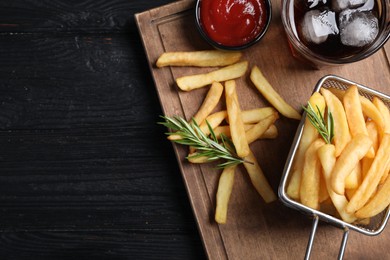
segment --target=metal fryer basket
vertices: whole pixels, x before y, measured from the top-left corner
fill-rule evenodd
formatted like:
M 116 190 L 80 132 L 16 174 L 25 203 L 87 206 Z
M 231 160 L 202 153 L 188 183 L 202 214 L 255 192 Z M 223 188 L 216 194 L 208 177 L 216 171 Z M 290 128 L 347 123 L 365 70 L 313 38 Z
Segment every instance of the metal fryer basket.
M 313 216 L 313 223 L 308 243 L 306 250 L 305 259 L 309 259 L 318 223 L 320 219 L 344 230 L 343 237 L 338 256 L 338 260 L 343 258 L 350 229 L 361 233 L 372 236 L 380 234 L 384 229 L 390 215 L 390 206 L 385 210 L 376 216 L 371 218 L 370 223 L 365 225 L 357 223 L 347 223 L 336 217 L 308 207 L 289 198 L 286 193 L 286 189 L 295 155 L 297 151 L 303 131 L 306 113 L 304 113 L 299 125 L 285 165 L 283 175 L 280 184 L 278 193 L 281 200 L 286 206 L 293 208 L 307 215 Z M 333 75 L 329 75 L 320 79 L 313 92 L 319 92 L 321 88 L 334 88 L 344 90 L 353 85 L 357 86 L 360 94 L 371 100 L 374 96 L 379 97 L 390 109 L 390 97 L 384 94 L 349 80 Z

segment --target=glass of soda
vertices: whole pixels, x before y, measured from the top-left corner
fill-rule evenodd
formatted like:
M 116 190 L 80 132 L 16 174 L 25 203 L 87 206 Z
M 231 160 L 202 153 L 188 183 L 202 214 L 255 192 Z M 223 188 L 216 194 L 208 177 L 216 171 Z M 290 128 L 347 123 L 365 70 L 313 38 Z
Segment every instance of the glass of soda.
M 281 15 L 283 24 L 293 56 L 304 61 L 317 68 L 334 65 L 341 65 L 358 61 L 368 57 L 374 53 L 384 45 L 390 36 L 390 0 L 282 0 L 282 13 Z

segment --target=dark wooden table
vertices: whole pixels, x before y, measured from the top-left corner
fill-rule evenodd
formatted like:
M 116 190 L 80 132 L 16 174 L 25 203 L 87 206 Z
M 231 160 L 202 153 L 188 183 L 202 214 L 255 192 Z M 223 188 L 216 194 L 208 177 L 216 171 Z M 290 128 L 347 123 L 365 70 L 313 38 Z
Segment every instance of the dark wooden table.
M 135 22 L 133 14 L 172 2 L 168 0 L 143 1 L 139 0 L 56 1 L 12 0 L 1 0 L 0 5 L 0 228 L 0 259 L 204 259 L 204 252 L 179 169 L 170 143 L 165 140 L 163 127 L 156 124 L 162 112 Z

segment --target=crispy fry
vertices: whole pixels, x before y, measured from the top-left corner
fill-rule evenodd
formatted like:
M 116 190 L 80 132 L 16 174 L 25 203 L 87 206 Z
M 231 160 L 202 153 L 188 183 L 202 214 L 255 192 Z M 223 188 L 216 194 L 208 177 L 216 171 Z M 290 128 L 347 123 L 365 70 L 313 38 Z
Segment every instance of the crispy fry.
M 260 139 L 275 139 L 278 135 L 278 130 L 277 128 L 274 124 L 270 126 L 259 138 Z
M 248 155 L 250 151 L 248 143 L 246 138 L 244 125 L 242 121 L 240 105 L 238 99 L 236 89 L 236 85 L 234 80 L 230 80 L 225 83 L 225 92 L 227 112 L 230 124 L 231 137 L 236 149 L 237 155 L 241 157 L 244 157 Z
M 347 121 L 346 115 L 342 104 L 340 100 L 333 94 L 329 90 L 322 88 L 321 92 L 325 99 L 328 110 L 332 113 L 334 121 L 334 138 L 333 138 L 335 146 L 336 151 L 336 157 L 338 157 L 349 142 L 351 138 Z
M 358 134 L 350 141 L 340 155 L 340 156 L 336 162 L 334 169 L 333 169 L 331 182 L 333 190 L 338 194 L 342 195 L 344 194 L 345 184 L 346 177 L 349 175 L 359 162 L 365 155 L 372 145 L 371 139 L 366 135 L 362 134 Z
M 361 162 L 359 161 L 350 174 L 346 177 L 345 182 L 345 189 L 355 189 L 360 185 L 361 181 Z
M 179 88 L 184 91 L 189 91 L 206 86 L 215 82 L 221 82 L 238 78 L 244 75 L 247 69 L 248 65 L 248 61 L 244 61 L 231 65 L 227 66 L 223 68 L 207 73 L 180 77 L 175 80 Z
M 162 54 L 158 59 L 156 63 L 157 67 L 172 66 L 193 66 L 202 67 L 223 66 L 230 65 L 239 61 L 242 55 L 242 52 L 226 52 L 215 50 L 206 50 L 204 51 L 180 52 L 167 52 Z
M 379 190 L 365 206 L 358 210 L 355 214 L 358 218 L 366 218 L 374 216 L 378 214 L 386 208 L 390 203 L 390 178 L 387 178 L 385 182 L 381 188 Z
M 249 144 L 256 140 L 260 138 L 278 118 L 278 113 L 274 113 L 274 114 L 269 116 L 263 120 L 262 120 L 255 125 L 245 133 L 247 141 Z
M 368 135 L 368 132 L 366 126 L 365 120 L 363 114 L 359 96 L 358 88 L 354 85 L 347 89 L 343 98 L 343 103 L 347 119 L 347 120 L 351 135 L 353 137 L 359 134 L 363 134 Z M 374 157 L 375 153 L 373 148 L 370 149 L 366 156 L 371 158 Z
M 228 205 L 230 198 L 231 193 L 233 188 L 234 180 L 236 165 L 234 166 L 226 167 L 223 171 L 221 175 L 219 180 L 217 193 L 216 196 L 216 204 L 215 221 L 220 224 L 225 224 L 226 222 L 228 209 Z
M 223 91 L 223 86 L 221 83 L 217 82 L 213 82 L 201 106 L 193 118 L 198 124 L 202 124 L 205 118 L 211 113 L 218 103 L 222 95 Z
M 299 120 L 301 119 L 301 115 L 282 98 L 275 90 L 264 76 L 258 67 L 254 66 L 251 71 L 250 78 L 256 87 L 259 91 L 280 113 L 286 117 Z
M 387 167 L 390 162 L 390 134 L 384 134 L 382 141 L 378 149 L 377 153 L 367 174 L 356 192 L 349 202 L 346 209 L 348 213 L 353 213 L 363 207 L 370 198 L 374 193 L 379 183 L 381 178 L 386 170 Z
M 330 144 L 326 144 L 319 148 L 317 153 L 322 166 L 322 171 L 326 184 L 327 189 L 330 197 L 337 211 L 342 219 L 346 222 L 351 223 L 355 221 L 356 217 L 352 214 L 347 213 L 345 209 L 348 202 L 347 198 L 343 195 L 340 195 L 334 192 L 331 186 L 331 177 L 332 171 L 336 162 L 335 149 L 334 145 Z
M 224 120 L 227 116 L 227 112 L 225 111 L 218 111 L 208 116 L 200 126 L 199 126 L 203 133 L 205 133 L 205 135 L 209 135 L 210 133 L 209 127 L 208 126 L 206 122 L 206 120 L 211 127 L 213 129 L 220 125 Z
M 204 156 L 198 156 L 196 152 L 193 152 L 191 150 L 187 157 L 187 160 L 192 163 L 199 164 L 205 163 L 209 162 L 208 157 Z
M 315 128 L 310 122 L 308 118 L 305 118 L 305 125 L 302 134 L 300 142 L 295 158 L 293 165 L 291 177 L 286 192 L 288 196 L 296 200 L 299 200 L 299 193 L 301 178 L 301 173 L 303 169 L 304 157 L 306 151 L 309 146 L 318 136 L 318 132 Z M 323 114 L 325 107 L 325 101 L 323 97 L 320 93 L 316 92 L 309 98 L 309 103 L 314 107 L 318 107 Z
M 271 115 L 273 115 L 276 111 L 274 108 L 270 107 L 262 107 L 264 108 L 259 108 L 248 110 L 243 110 L 242 113 L 242 119 L 245 124 L 255 124 Z
M 380 137 L 382 137 L 384 132 L 384 121 L 382 116 L 378 109 L 376 107 L 370 100 L 363 96 L 360 96 L 360 100 L 361 102 L 362 108 L 364 115 L 365 115 L 370 118 L 376 123 Z
M 384 104 L 382 100 L 377 97 L 374 97 L 372 102 L 381 114 L 383 118 L 384 128 L 384 133 L 390 133 L 390 112 L 388 107 Z
M 329 91 L 332 92 L 341 102 L 343 99 L 345 94 L 345 90 L 343 90 L 331 87 L 332 88 L 328 88 Z
M 319 197 L 320 187 L 321 165 L 317 153 L 318 149 L 326 143 L 321 139 L 316 139 L 308 148 L 305 154 L 304 164 L 303 167 L 301 180 L 300 191 L 300 199 L 302 204 L 309 207 L 313 209 L 319 209 Z
M 276 126 L 275 125 L 271 125 L 258 139 L 275 139 L 278 135 L 278 130 Z M 219 126 L 214 129 L 214 132 L 217 137 L 218 139 L 222 133 L 228 137 L 231 137 L 230 128 L 230 126 L 229 125 L 225 125 L 223 126 Z M 254 126 L 253 124 L 244 124 L 244 127 L 246 132 Z
M 250 162 L 252 163 L 244 163 L 244 167 L 245 167 L 247 171 L 252 183 L 257 191 L 259 193 L 266 203 L 269 203 L 276 200 L 277 198 L 274 192 L 268 182 L 265 176 L 252 151 L 250 151 L 248 155 L 245 157 L 245 161 Z

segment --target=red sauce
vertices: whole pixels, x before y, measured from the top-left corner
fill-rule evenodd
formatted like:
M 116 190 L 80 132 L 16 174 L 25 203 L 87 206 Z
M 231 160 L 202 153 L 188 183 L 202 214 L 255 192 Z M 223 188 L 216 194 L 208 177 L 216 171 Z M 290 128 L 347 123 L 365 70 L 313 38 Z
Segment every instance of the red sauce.
M 239 46 L 247 43 L 251 41 L 262 32 L 266 24 L 268 16 L 267 12 L 267 8 L 264 0 L 202 0 L 200 4 L 200 22 L 207 35 L 217 43 L 228 46 Z

